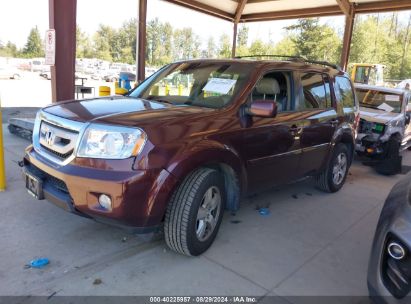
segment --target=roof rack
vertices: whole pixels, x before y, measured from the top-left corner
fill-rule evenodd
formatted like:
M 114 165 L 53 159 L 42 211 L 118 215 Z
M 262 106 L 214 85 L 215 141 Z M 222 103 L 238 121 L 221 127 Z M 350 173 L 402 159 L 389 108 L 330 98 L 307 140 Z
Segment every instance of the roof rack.
M 293 61 L 300 62 L 315 64 L 331 67 L 340 71 L 342 71 L 341 67 L 339 65 L 330 63 L 326 61 L 309 60 L 301 56 L 278 55 L 270 55 L 261 54 L 257 55 L 238 56 L 234 57 L 237 59 L 250 58 L 259 58 L 263 57 L 274 58 L 285 58 L 289 61 Z
M 250 58 L 258 58 L 262 57 L 275 58 L 286 58 L 300 61 L 305 61 L 305 58 L 304 58 L 300 56 L 279 55 L 273 55 L 261 54 L 257 54 L 259 55 L 254 55 L 238 56 L 234 57 L 237 59 Z

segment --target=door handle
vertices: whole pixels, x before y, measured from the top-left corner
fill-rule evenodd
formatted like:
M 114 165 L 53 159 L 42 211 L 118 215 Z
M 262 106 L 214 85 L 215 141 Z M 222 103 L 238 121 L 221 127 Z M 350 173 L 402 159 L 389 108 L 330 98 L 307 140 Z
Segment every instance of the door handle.
M 298 125 L 292 125 L 290 128 L 290 133 L 292 133 L 294 135 L 299 133 L 302 129 L 303 128 L 296 126 Z

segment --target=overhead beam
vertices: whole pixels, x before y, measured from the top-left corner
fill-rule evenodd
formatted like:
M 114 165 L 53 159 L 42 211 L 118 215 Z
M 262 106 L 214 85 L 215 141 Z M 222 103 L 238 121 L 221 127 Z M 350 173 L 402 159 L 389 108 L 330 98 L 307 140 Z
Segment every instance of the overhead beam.
M 180 6 L 181 6 L 192 9 L 196 11 L 210 15 L 216 17 L 232 22 L 234 19 L 234 15 L 225 11 L 219 9 L 200 2 L 195 0 L 163 0 Z
M 368 13 L 387 12 L 392 11 L 407 10 L 411 10 L 411 1 L 409 0 L 393 0 L 389 1 L 383 1 L 375 2 L 363 3 L 355 5 L 355 9 L 356 13 Z
M 245 6 L 246 5 L 248 1 L 246 0 L 240 0 L 235 13 L 234 20 L 235 23 L 238 23 L 244 10 Z
M 341 10 L 339 6 L 335 5 L 336 6 L 329 6 L 313 8 L 300 9 L 280 11 L 259 13 L 247 14 L 241 16 L 240 21 L 247 22 L 265 21 L 274 20 L 279 20 L 294 19 L 303 18 L 318 17 L 338 15 L 342 14 Z
M 52 102 L 74 99 L 75 85 L 75 69 L 76 47 L 76 12 L 77 0 L 67 0 L 63 1 L 59 0 L 49 0 L 49 29 L 55 29 L 56 36 L 55 53 L 55 65 L 50 67 L 51 75 L 52 97 Z
M 352 4 L 350 4 L 349 0 L 336 0 L 336 1 L 344 15 L 348 16 L 349 15 L 351 10 Z

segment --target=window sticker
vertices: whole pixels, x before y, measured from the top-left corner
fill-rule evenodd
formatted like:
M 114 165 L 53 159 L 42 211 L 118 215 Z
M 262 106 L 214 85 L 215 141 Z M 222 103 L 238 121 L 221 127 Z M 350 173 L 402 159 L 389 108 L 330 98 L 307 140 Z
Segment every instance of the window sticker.
M 391 112 L 395 109 L 394 108 L 385 103 L 382 103 L 382 104 L 378 106 L 378 110 L 379 109 L 383 110 L 387 112 Z
M 400 99 L 400 96 L 398 95 L 385 95 L 385 101 L 395 101 L 393 102 L 398 101 L 399 103 Z
M 236 80 L 229 79 L 215 78 L 211 78 L 203 89 L 203 91 L 222 94 L 224 95 L 228 93 L 236 83 Z

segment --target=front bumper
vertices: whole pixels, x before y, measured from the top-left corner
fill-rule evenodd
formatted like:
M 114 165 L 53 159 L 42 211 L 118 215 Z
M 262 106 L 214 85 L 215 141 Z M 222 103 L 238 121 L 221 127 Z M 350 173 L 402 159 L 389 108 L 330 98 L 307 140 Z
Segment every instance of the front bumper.
M 400 304 L 411 303 L 411 219 L 410 191 L 411 189 L 411 176 L 409 173 L 405 178 L 395 185 L 387 199 L 380 216 L 373 242 L 369 263 L 367 280 L 369 292 L 375 303 L 391 303 Z M 400 261 L 394 259 L 389 255 L 387 250 L 388 244 L 394 241 L 400 243 L 406 248 L 406 255 L 404 259 Z
M 23 164 L 23 171 L 26 171 L 42 180 L 44 198 L 67 211 L 103 222 L 140 232 L 147 232 L 155 230 L 160 226 L 163 219 L 167 202 L 173 186 L 176 182 L 173 176 L 163 169 L 141 170 L 133 170 L 133 159 L 109 162 L 108 160 L 103 167 L 99 164 L 98 168 L 73 163 L 63 166 L 56 165 L 36 152 L 33 148 L 29 147 L 26 151 Z M 105 194 L 111 197 L 114 206 L 111 211 L 102 208 L 98 202 L 99 194 Z
M 386 149 L 386 141 L 383 141 L 381 136 L 373 134 L 365 134 L 361 133 L 363 134 L 358 134 L 356 141 L 355 148 L 356 151 L 361 153 L 367 156 L 378 156 L 385 155 Z

